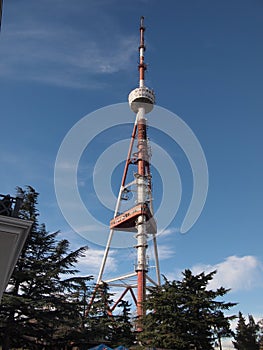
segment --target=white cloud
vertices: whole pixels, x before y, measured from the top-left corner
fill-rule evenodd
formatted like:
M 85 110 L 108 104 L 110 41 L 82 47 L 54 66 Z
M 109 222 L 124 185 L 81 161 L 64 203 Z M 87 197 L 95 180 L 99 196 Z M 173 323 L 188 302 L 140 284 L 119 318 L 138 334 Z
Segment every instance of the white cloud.
M 72 14 L 72 8 L 63 7 L 56 9 L 53 5 L 47 9 L 50 16 L 44 16 L 41 12 L 41 8 L 36 7 L 34 17 L 30 17 L 26 10 L 28 5 L 23 8 L 24 16 L 16 16 L 18 9 L 12 8 L 11 13 L 17 21 L 7 22 L 1 36 L 0 76 L 11 79 L 26 80 L 31 80 L 54 85 L 76 88 L 88 88 L 97 89 L 105 86 L 105 82 L 98 81 L 98 75 L 115 73 L 126 69 L 130 66 L 132 56 L 136 53 L 137 39 L 134 35 L 122 35 L 109 16 L 107 22 L 108 33 L 102 26 L 98 25 L 94 19 L 91 9 L 88 13 L 92 18 L 88 18 L 82 13 L 78 13 L 80 22 L 85 20 L 85 26 L 78 25 L 78 21 L 74 21 L 74 26 L 65 23 L 65 19 Z M 51 19 L 56 17 L 56 21 Z
M 173 234 L 181 232 L 180 231 L 180 229 L 178 228 L 170 228 L 162 230 L 159 234 L 158 232 L 158 236 L 165 237 L 163 236 L 168 236 Z
M 158 252 L 159 260 L 163 260 L 168 259 L 174 257 L 175 253 L 175 251 L 171 245 L 160 245 L 159 243 L 158 248 Z
M 213 265 L 206 265 L 200 264 L 196 265 L 191 268 L 192 272 L 195 274 L 199 273 L 203 271 L 208 272 L 215 270 L 218 270 L 210 284 L 211 289 L 215 289 L 222 286 L 226 288 L 230 288 L 234 292 L 240 290 L 248 290 L 253 288 L 257 286 L 263 286 L 263 280 L 262 276 L 263 268 L 262 263 L 255 256 L 251 256 L 246 256 L 241 257 L 235 256 L 230 256 L 220 263 Z
M 86 251 L 85 256 L 80 258 L 78 264 L 77 268 L 80 270 L 80 274 L 83 275 L 91 275 L 91 274 L 95 276 L 98 274 L 100 268 L 104 253 L 104 250 L 90 248 Z M 117 264 L 116 260 L 114 256 L 114 251 L 110 251 L 107 259 L 106 270 L 105 272 L 115 272 L 117 268 Z
M 250 290 L 254 288 L 263 286 L 263 264 L 257 257 L 248 255 L 243 257 L 233 256 L 229 256 L 223 261 L 217 264 L 212 265 L 210 264 L 197 264 L 189 268 L 194 275 L 198 274 L 202 272 L 209 273 L 216 270 L 217 271 L 209 285 L 210 289 L 215 289 L 220 287 L 224 287 L 231 290 L 231 292 L 235 292 L 243 290 Z M 166 273 L 165 276 L 170 280 L 182 280 L 182 269 L 177 268 L 173 271 Z
M 36 31 L 35 35 L 28 37 L 22 32 L 17 35 L 8 36 L 2 45 L 2 49 L 3 53 L 0 60 L 0 76 L 8 78 L 23 80 L 23 79 L 37 81 L 54 85 L 77 88 L 93 88 L 97 89 L 105 85 L 105 82 L 99 83 L 94 75 L 115 73 L 128 67 L 131 62 L 131 57 L 134 52 L 135 43 L 133 38 L 124 39 L 122 38 L 116 38 L 114 47 L 104 49 L 103 44 L 90 41 L 82 42 L 77 39 L 77 32 L 74 40 L 65 47 L 63 47 L 60 42 L 64 40 L 57 32 L 52 39 L 44 38 L 39 42 L 38 32 Z M 16 53 L 13 52 L 13 47 L 16 47 Z

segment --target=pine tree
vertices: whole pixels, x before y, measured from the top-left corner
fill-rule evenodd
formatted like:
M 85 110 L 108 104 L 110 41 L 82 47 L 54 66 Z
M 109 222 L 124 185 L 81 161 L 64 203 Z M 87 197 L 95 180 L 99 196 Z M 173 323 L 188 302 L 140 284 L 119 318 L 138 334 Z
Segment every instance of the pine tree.
M 124 347 L 129 347 L 133 345 L 135 341 L 135 333 L 133 329 L 134 328 L 132 323 L 131 316 L 131 306 L 129 302 L 124 300 L 122 300 L 119 304 L 118 306 L 121 310 L 119 315 L 115 316 L 115 322 L 116 324 L 115 329 L 115 333 L 112 342 L 111 347 L 116 347 L 122 345 L 126 346 Z
M 260 350 L 263 350 L 263 319 L 261 319 L 258 323 L 259 331 L 259 335 L 258 333 L 259 339 L 259 346 Z
M 135 340 L 135 335 L 133 331 L 133 326 L 131 320 L 130 305 L 127 301 L 123 300 L 118 304 L 118 311 L 116 314 L 116 308 L 113 314 L 111 307 L 113 303 L 112 295 L 109 291 L 109 286 L 105 283 L 97 287 L 92 304 L 89 310 L 89 317 L 87 320 L 87 326 L 93 336 L 91 345 L 102 343 L 106 344 L 113 348 L 123 344 L 127 347 L 133 344 Z
M 154 287 L 147 297 L 145 308 L 149 311 L 142 320 L 142 326 L 143 330 L 139 335 L 139 340 L 146 346 L 165 348 L 169 349 L 186 350 L 193 348 L 197 350 L 202 349 L 208 350 L 213 348 L 213 344 L 218 337 L 218 331 L 220 330 L 222 336 L 228 336 L 231 334 L 229 321 L 232 317 L 225 317 L 223 311 L 230 309 L 234 304 L 218 300 L 228 292 L 222 287 L 214 291 L 207 288 L 209 283 L 212 279 L 215 271 L 208 274 L 202 273 L 194 276 L 190 270 L 185 270 L 183 274 L 183 280 L 169 282 L 166 278 L 164 283 L 161 287 Z
M 75 287 L 72 279 L 64 276 L 77 274 L 78 270 L 74 266 L 87 248 L 82 247 L 75 251 L 69 251 L 69 242 L 65 240 L 57 240 L 58 232 L 51 233 L 47 232 L 44 224 L 39 225 L 37 205 L 38 193 L 29 185 L 25 190 L 18 188 L 18 194 L 24 195 L 24 202 L 20 212 L 20 218 L 32 220 L 34 224 L 21 253 L 0 306 L 0 337 L 3 350 L 8 350 L 12 347 L 27 347 L 31 349 L 42 349 L 44 345 L 53 349 L 60 344 L 64 344 L 68 341 L 74 327 L 80 327 L 82 322 L 81 317 L 82 304 L 74 297 Z M 85 284 L 90 280 L 89 276 L 82 279 L 81 283 Z
M 110 310 L 110 306 L 111 306 L 113 302 L 112 295 L 109 291 L 109 286 L 105 283 L 97 287 L 95 297 L 90 308 L 89 313 L 88 327 L 93 335 L 94 344 L 103 343 L 110 345 L 114 337 L 114 333 L 115 325 L 114 318 Z
M 255 323 L 253 316 L 251 315 L 248 316 L 248 323 L 246 323 L 246 321 L 242 313 L 240 312 L 239 311 L 238 322 L 236 329 L 236 333 L 234 336 L 235 340 L 233 343 L 234 347 L 239 350 L 259 350 L 259 338 L 258 340 L 259 332 L 259 325 Z

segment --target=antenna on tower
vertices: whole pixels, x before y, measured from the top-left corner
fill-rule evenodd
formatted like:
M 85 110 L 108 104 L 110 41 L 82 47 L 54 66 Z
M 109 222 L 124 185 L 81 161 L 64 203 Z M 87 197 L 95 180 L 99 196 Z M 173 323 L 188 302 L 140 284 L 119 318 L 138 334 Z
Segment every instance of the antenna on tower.
M 145 30 L 144 23 L 144 18 L 142 15 L 140 23 L 140 37 L 139 56 L 139 63 L 138 67 L 139 71 L 139 86 L 142 87 L 144 86 L 144 73 L 147 68 L 146 64 L 144 62 L 144 53 L 146 49 L 144 43 L 144 34 Z

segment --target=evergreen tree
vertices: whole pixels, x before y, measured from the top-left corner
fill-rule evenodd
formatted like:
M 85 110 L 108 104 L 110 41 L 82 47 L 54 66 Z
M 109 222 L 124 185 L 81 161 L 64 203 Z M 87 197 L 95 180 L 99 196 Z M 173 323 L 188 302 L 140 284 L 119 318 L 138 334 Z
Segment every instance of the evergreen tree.
M 128 301 L 122 300 L 119 304 L 118 306 L 121 310 L 119 315 L 117 317 L 116 315 L 116 320 L 115 335 L 112 342 L 111 347 L 116 347 L 120 345 L 124 345 L 125 347 L 129 347 L 133 345 L 135 341 L 135 333 L 133 329 L 133 325 L 131 321 L 131 306 Z
M 258 323 L 259 331 L 259 335 L 258 333 L 259 339 L 259 346 L 260 350 L 263 350 L 263 319 L 261 319 Z
M 87 248 L 82 247 L 75 251 L 69 251 L 69 242 L 65 240 L 57 240 L 58 232 L 50 233 L 46 231 L 45 225 L 38 225 L 38 212 L 36 208 L 38 193 L 29 185 L 25 190 L 18 188 L 18 194 L 24 195 L 24 202 L 20 212 L 20 219 L 32 220 L 34 224 L 21 253 L 0 306 L 0 338 L 3 350 L 7 350 L 16 347 L 26 347 L 30 349 L 42 349 L 44 345 L 46 349 L 62 345 L 69 341 L 69 336 L 74 328 L 81 327 L 82 322 L 81 313 L 84 306 L 74 297 L 75 283 L 71 278 L 67 279 L 61 276 L 74 275 L 79 271 L 74 266 Z M 91 277 L 81 278 L 81 283 L 87 284 Z
M 236 329 L 236 333 L 234 336 L 235 340 L 233 343 L 234 347 L 239 350 L 259 350 L 259 325 L 255 323 L 255 322 L 252 315 L 248 315 L 248 323 L 246 323 L 246 321 L 244 317 L 241 312 L 239 312 L 238 321 L 238 323 Z
M 114 333 L 115 325 L 114 318 L 110 309 L 113 302 L 112 295 L 109 291 L 109 286 L 105 283 L 96 287 L 95 293 L 96 293 L 89 312 L 88 326 L 90 330 L 93 337 L 94 344 L 102 343 L 106 343 L 110 345 L 114 337 Z
M 231 335 L 230 324 L 229 322 L 232 317 L 226 317 L 223 312 L 236 304 L 220 301 L 219 299 L 229 291 L 222 287 L 214 291 L 207 288 L 208 284 L 213 278 L 215 271 L 208 274 L 202 273 L 194 276 L 190 270 L 185 270 L 183 274 L 183 280 L 169 282 L 166 278 L 164 283 L 161 287 L 154 287 L 147 297 L 145 308 L 149 311 L 142 320 L 142 331 L 137 338 L 146 346 L 182 350 L 187 350 L 192 348 L 197 350 L 202 349 L 208 350 L 213 348 L 213 344 L 218 337 L 219 330 L 222 337 Z
M 64 326 L 60 324 L 60 328 L 56 332 L 56 336 L 64 339 L 63 344 L 67 343 L 76 346 L 80 349 L 86 349 L 89 344 L 93 345 L 91 332 L 89 331 L 88 324 L 88 318 L 86 313 L 89 299 L 90 297 L 90 286 L 86 284 L 89 278 L 86 279 L 82 277 L 72 277 L 62 282 L 65 288 L 63 293 L 67 295 L 67 301 L 70 301 L 71 304 L 75 306 L 78 311 L 78 315 L 77 318 L 73 318 L 65 316 L 67 322 L 66 322 Z
M 113 314 L 112 309 L 113 300 L 112 299 L 112 295 L 109 291 L 108 285 L 104 283 L 96 288 L 96 293 L 89 312 L 89 317 L 87 320 L 87 325 L 92 335 L 93 345 L 101 343 L 104 343 L 114 348 L 120 345 L 124 345 L 127 347 L 133 344 L 135 340 L 135 336 L 131 320 L 130 309 L 130 305 L 127 301 L 123 300 L 118 304 L 118 312 Z

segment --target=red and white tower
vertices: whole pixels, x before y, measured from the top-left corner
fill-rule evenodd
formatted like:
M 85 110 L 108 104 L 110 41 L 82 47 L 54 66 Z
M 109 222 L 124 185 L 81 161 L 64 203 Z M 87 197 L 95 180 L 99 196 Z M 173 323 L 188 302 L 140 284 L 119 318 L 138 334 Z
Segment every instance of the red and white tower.
M 144 61 L 145 46 L 144 41 L 144 34 L 145 30 L 143 17 L 141 17 L 140 28 L 139 65 L 139 87 L 131 91 L 128 98 L 131 110 L 136 114 L 133 130 L 118 197 L 113 218 L 110 222 L 110 231 L 98 277 L 97 284 L 97 290 L 101 284 L 106 284 L 110 287 L 124 287 L 122 294 L 110 310 L 111 313 L 128 292 L 130 292 L 135 303 L 137 311 L 137 316 L 140 318 L 145 312 L 143 304 L 148 286 L 153 285 L 160 285 L 160 276 L 156 235 L 157 231 L 154 217 L 152 201 L 152 178 L 150 170 L 150 159 L 151 155 L 148 137 L 147 136 L 147 125 L 146 114 L 152 111 L 155 100 L 154 91 L 145 86 L 145 77 L 146 65 Z M 103 280 L 103 276 L 113 236 L 115 231 L 123 231 L 134 232 L 135 244 L 135 248 L 137 251 L 137 260 L 134 272 L 107 280 Z M 149 237 L 153 242 L 155 278 L 150 277 L 148 273 L 147 252 Z M 130 191 L 136 192 L 135 201 L 134 205 L 130 209 L 120 213 L 121 203 L 125 196 Z M 135 169 L 134 180 L 130 183 L 126 184 L 127 175 L 128 171 L 131 166 Z M 137 150 L 133 150 L 135 142 L 137 140 Z

